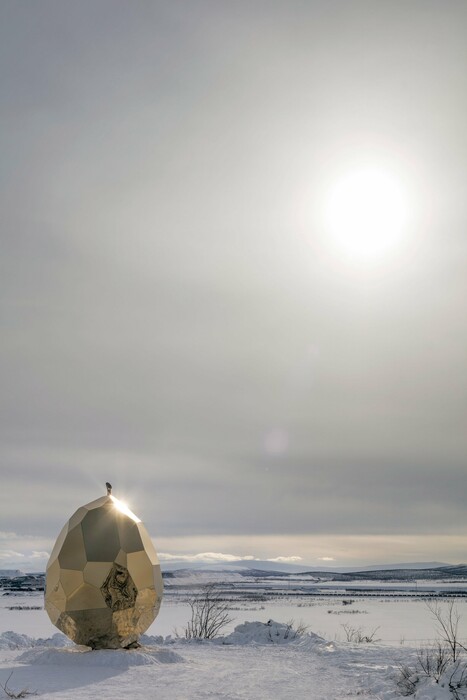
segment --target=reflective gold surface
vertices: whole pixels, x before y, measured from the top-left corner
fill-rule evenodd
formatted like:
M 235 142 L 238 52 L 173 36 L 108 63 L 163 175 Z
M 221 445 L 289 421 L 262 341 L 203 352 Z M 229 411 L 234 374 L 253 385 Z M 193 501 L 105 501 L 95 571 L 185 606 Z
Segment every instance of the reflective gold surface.
M 79 508 L 61 531 L 48 562 L 46 575 L 45 608 L 53 624 L 78 644 L 84 644 L 93 648 L 116 648 L 129 646 L 137 642 L 138 636 L 148 628 L 158 614 L 163 591 L 163 584 L 157 555 L 151 540 L 141 521 L 113 496 L 107 495 Z

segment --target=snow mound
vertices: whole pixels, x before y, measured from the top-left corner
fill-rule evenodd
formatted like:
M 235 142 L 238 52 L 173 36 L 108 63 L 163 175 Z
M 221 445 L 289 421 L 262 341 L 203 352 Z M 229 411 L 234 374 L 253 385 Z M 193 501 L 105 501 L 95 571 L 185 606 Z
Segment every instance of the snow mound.
M 72 645 L 72 643 L 66 636 L 60 633 L 56 633 L 51 637 L 46 639 L 40 638 L 33 638 L 27 635 L 18 633 L 13 631 L 6 631 L 0 635 L 0 649 L 3 650 L 7 649 L 11 650 L 24 649 L 36 647 L 44 647 L 60 648 Z
M 231 634 L 219 640 L 221 644 L 232 645 L 239 645 L 256 644 L 260 645 L 279 644 L 288 644 L 294 642 L 322 643 L 324 640 L 320 637 L 312 633 L 297 633 L 290 624 L 279 623 L 269 619 L 267 623 L 257 622 L 246 622 L 237 626 Z
M 24 652 L 16 659 L 21 663 L 35 665 L 70 666 L 79 668 L 100 667 L 108 667 L 126 669 L 132 666 L 141 666 L 159 664 L 168 664 L 185 662 L 182 656 L 172 651 L 165 649 L 152 649 L 143 647 L 132 650 L 100 650 L 92 651 L 86 647 L 74 647 L 59 649 L 43 648 L 31 649 Z

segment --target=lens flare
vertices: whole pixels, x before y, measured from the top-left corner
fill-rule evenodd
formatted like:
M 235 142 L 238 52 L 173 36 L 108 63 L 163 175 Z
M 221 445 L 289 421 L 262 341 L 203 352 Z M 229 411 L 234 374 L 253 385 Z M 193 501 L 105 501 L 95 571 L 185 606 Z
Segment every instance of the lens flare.
M 108 497 L 110 497 L 115 506 L 119 511 L 132 519 L 136 522 L 141 522 L 141 520 L 130 510 L 126 504 L 118 499 L 112 495 Z

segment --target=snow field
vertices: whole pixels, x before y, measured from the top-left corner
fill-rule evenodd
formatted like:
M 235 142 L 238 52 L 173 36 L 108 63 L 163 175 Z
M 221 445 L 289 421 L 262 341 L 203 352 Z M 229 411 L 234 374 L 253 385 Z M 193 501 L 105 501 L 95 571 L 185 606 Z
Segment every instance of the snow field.
M 49 640 L 35 640 L 26 636 L 7 634 L 0 635 L 0 682 L 4 683 L 13 670 L 8 686 L 16 691 L 25 688 L 36 691 L 43 699 L 78 700 L 86 698 L 132 698 L 139 699 L 164 697 L 173 700 L 203 699 L 236 700 L 269 700 L 273 698 L 308 698 L 312 700 L 330 700 L 334 698 L 378 698 L 371 686 L 378 692 L 390 690 L 392 683 L 387 674 L 389 649 L 383 645 L 364 650 L 355 645 L 331 644 L 311 633 L 291 639 L 287 625 L 271 622 L 267 624 L 256 622 L 240 624 L 234 632 L 222 639 L 210 642 L 170 642 L 155 646 L 148 644 L 137 650 L 113 650 L 94 652 L 64 642 L 62 647 L 58 634 Z
M 301 606 L 272 601 L 260 606 L 247 605 L 231 611 L 235 619 L 221 639 L 205 642 L 178 640 L 173 637 L 173 627 L 182 628 L 188 618 L 186 605 L 167 600 L 158 619 L 142 638 L 143 647 L 134 651 L 113 650 L 93 652 L 73 644 L 52 626 L 43 610 L 8 610 L 15 603 L 27 606 L 41 605 L 40 596 L 0 597 L 0 684 L 4 684 L 13 671 L 7 686 L 16 692 L 27 688 L 45 699 L 61 700 L 90 698 L 143 700 L 163 697 L 169 700 L 267 700 L 278 699 L 331 700 L 365 698 L 376 700 L 394 700 L 401 697 L 396 682 L 400 664 L 415 667 L 418 641 L 436 638 L 434 624 L 423 602 L 419 600 L 379 601 L 371 599 L 356 599 L 351 605 L 343 606 L 340 600 L 322 599 L 316 604 Z M 421 678 L 413 700 L 454 700 L 444 678 L 437 684 L 431 679 Z M 373 644 L 346 643 L 342 623 L 368 630 L 380 625 L 376 637 L 384 640 Z M 292 618 L 309 624 L 312 631 L 296 638 L 284 622 Z M 467 610 L 463 599 L 456 602 L 461 616 L 461 634 L 465 639 Z M 270 618 L 280 621 L 267 623 Z

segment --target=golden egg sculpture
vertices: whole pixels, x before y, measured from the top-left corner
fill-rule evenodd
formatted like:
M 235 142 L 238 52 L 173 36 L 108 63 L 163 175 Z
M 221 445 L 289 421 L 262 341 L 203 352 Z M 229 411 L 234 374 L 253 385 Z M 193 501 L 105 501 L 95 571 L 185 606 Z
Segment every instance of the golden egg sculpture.
M 89 646 L 95 649 L 137 647 L 139 635 L 146 631 L 158 614 L 163 593 L 163 585 L 159 562 L 154 546 L 142 522 L 121 502 L 111 494 L 111 486 L 107 483 L 107 495 L 79 508 L 72 516 L 59 534 L 47 565 L 45 595 L 45 608 L 53 624 L 76 643 Z

